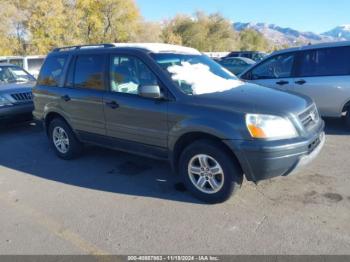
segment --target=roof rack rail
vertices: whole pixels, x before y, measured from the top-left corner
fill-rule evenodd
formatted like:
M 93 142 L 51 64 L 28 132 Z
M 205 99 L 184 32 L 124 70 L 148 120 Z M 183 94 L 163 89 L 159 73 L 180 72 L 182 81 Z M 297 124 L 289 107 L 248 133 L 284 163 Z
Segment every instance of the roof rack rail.
M 53 49 L 52 53 L 53 52 L 57 52 L 64 51 L 75 50 L 87 48 L 108 48 L 115 47 L 115 45 L 113 44 L 92 44 L 90 45 L 83 45 L 69 46 L 58 48 Z

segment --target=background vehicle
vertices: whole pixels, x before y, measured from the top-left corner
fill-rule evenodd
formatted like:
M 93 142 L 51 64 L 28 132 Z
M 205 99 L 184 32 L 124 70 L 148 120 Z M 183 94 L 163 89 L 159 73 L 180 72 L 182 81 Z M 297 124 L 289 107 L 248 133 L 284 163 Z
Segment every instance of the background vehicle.
M 265 58 L 267 55 L 266 53 L 257 51 L 234 51 L 230 53 L 224 58 L 235 57 L 243 57 L 251 59 L 255 61 L 256 62 L 258 62 Z
M 228 57 L 230 58 L 223 59 L 219 61 L 219 63 L 234 74 L 237 75 L 241 74 L 242 72 L 246 70 L 250 67 L 255 64 L 255 61 L 251 59 L 243 57 Z
M 45 56 L 23 56 L 25 57 L 19 56 L 9 56 L 7 57 L 1 57 L 0 59 L 0 63 L 8 63 L 16 65 L 23 68 L 25 70 L 35 77 L 39 76 L 39 72 L 43 63 L 45 59 Z
M 309 96 L 315 101 L 322 116 L 329 117 L 340 117 L 346 114 L 346 120 L 350 127 L 350 42 L 339 42 L 335 43 L 330 43 L 306 46 L 278 51 L 246 71 L 240 76 L 243 80 L 265 86 L 293 92 Z
M 35 83 L 35 78 L 21 68 L 17 66 L 9 64 L 0 64 L 0 119 L 6 119 L 15 117 L 20 116 L 31 116 L 34 108 L 32 98 L 32 88 Z
M 190 192 L 198 198 L 208 202 L 220 202 L 226 200 L 242 182 L 244 174 L 248 180 L 255 182 L 277 176 L 289 174 L 297 168 L 307 163 L 317 156 L 325 141 L 323 130 L 324 123 L 318 116 L 317 110 L 311 99 L 271 89 L 244 83 L 211 59 L 192 48 L 163 44 L 107 44 L 96 46 L 80 46 L 57 49 L 48 55 L 34 89 L 35 117 L 44 122 L 50 142 L 56 154 L 63 159 L 72 159 L 82 151 L 82 143 L 89 143 L 170 161 L 175 172 L 180 174 Z

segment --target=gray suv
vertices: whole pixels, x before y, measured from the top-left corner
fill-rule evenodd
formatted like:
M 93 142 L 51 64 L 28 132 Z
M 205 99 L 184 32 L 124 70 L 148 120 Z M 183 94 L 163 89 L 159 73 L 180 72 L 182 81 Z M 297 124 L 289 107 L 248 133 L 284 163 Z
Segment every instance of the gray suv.
M 174 171 L 180 175 L 189 191 L 198 198 L 207 202 L 215 203 L 225 201 L 242 183 L 244 175 L 247 180 L 255 182 L 278 176 L 285 176 L 309 162 L 317 156 L 325 142 L 324 123 L 319 116 L 316 106 L 310 98 L 242 82 L 231 73 L 209 58 L 192 48 L 163 44 L 105 44 L 96 46 L 76 46 L 56 49 L 48 55 L 42 68 L 34 91 L 35 117 L 43 121 L 51 144 L 56 154 L 62 159 L 71 159 L 79 155 L 84 144 L 92 144 L 169 161 Z

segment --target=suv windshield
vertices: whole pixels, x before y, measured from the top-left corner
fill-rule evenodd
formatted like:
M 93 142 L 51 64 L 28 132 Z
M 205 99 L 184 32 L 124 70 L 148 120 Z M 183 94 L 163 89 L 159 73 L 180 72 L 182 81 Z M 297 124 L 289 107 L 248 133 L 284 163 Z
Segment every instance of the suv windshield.
M 227 70 L 217 63 L 205 55 L 193 55 L 169 53 L 163 54 L 150 54 L 156 61 L 171 77 L 173 81 L 180 89 L 183 93 L 190 95 L 196 95 L 208 93 L 221 92 L 240 86 L 243 84 L 240 80 Z
M 35 78 L 25 71 L 19 67 L 13 66 L 0 66 L 0 84 L 13 83 L 23 83 L 33 81 L 35 81 Z

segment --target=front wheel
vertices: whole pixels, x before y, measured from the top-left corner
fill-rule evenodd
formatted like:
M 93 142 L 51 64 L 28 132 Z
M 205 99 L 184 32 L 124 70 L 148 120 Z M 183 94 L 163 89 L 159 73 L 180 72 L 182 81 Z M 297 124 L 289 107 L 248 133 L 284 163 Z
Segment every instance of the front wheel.
M 212 203 L 219 203 L 227 200 L 241 184 L 243 175 L 239 166 L 229 153 L 222 149 L 222 145 L 209 140 L 200 140 L 188 146 L 183 152 L 180 158 L 179 164 L 180 166 L 180 173 L 188 190 L 197 198 L 205 202 Z
M 350 109 L 349 109 L 346 114 L 345 119 L 346 124 L 349 129 L 350 129 Z

